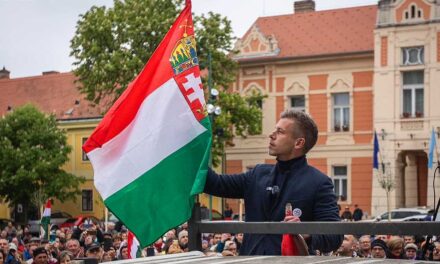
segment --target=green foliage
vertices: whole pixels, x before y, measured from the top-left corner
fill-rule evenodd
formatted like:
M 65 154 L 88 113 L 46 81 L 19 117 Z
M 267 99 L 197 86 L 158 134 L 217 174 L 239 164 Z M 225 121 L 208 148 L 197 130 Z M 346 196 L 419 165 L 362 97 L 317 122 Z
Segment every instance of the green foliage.
M 102 101 L 110 103 L 115 101 L 128 85 L 141 70 L 152 54 L 178 15 L 177 7 L 181 1 L 177 0 L 115 0 L 113 8 L 98 7 L 94 6 L 81 17 L 77 25 L 76 33 L 71 42 L 71 55 L 76 59 L 74 72 L 79 78 L 81 92 L 87 95 L 87 99 L 96 104 Z
M 76 33 L 71 42 L 72 54 L 76 60 L 74 72 L 79 78 L 81 84 L 79 88 L 82 93 L 86 94 L 88 100 L 96 104 L 106 102 L 110 106 L 119 96 L 142 69 L 180 12 L 182 1 L 176 0 L 115 0 L 113 8 L 97 7 L 92 7 L 86 14 L 82 15 L 77 25 Z M 224 131 L 222 138 L 214 134 L 213 153 L 214 165 L 218 164 L 225 142 L 231 142 L 234 135 L 234 128 L 237 135 L 244 136 L 261 133 L 261 110 L 251 102 L 262 99 L 258 94 L 247 100 L 236 94 L 229 94 L 224 91 L 234 80 L 237 73 L 238 64 L 230 58 L 233 53 L 232 46 L 233 41 L 231 23 L 226 17 L 211 12 L 206 16 L 194 17 L 195 35 L 197 43 L 197 50 L 201 69 L 209 68 L 208 54 L 211 54 L 211 87 L 216 87 L 220 92 L 217 104 L 223 108 L 223 114 L 215 119 L 213 131 L 222 127 Z M 203 78 L 204 87 L 208 88 L 208 78 Z
M 32 204 L 38 206 L 48 198 L 56 198 L 62 201 L 74 198 L 79 192 L 79 183 L 83 182 L 83 178 L 77 177 L 60 169 L 66 162 L 71 149 L 66 142 L 67 138 L 64 132 L 58 129 L 54 116 L 46 116 L 31 105 L 25 105 L 0 119 L 0 196 L 13 205 L 20 203 L 27 208 Z

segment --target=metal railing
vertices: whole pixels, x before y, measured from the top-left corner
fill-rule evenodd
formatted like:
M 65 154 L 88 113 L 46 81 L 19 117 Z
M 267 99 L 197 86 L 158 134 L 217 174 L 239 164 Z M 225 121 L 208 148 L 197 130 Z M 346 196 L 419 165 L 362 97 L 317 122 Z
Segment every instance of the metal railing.
M 200 205 L 196 203 L 193 209 L 192 217 L 188 222 L 188 230 L 189 250 L 197 250 L 201 251 L 201 237 L 202 233 L 243 233 L 266 234 L 347 234 L 361 235 L 366 234 L 374 235 L 378 234 L 397 235 L 440 235 L 440 222 L 343 222 L 307 222 L 297 223 L 275 222 L 245 222 L 225 221 L 205 222 L 201 220 Z

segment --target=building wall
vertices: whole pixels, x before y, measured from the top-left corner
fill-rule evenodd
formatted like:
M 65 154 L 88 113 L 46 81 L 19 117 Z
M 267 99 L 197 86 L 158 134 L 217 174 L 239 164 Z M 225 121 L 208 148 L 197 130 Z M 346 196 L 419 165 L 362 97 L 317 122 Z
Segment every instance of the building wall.
M 331 177 L 333 172 L 333 166 L 347 166 L 348 198 L 344 201 L 339 201 L 342 205 L 353 206 L 357 204 L 371 215 L 371 198 L 372 145 L 373 127 L 373 53 L 356 57 L 338 57 L 316 61 L 291 62 L 282 64 L 252 65 L 241 65 L 239 82 L 233 89 L 244 94 L 253 89 L 259 91 L 268 96 L 263 103 L 263 133 L 246 139 L 236 138 L 234 142 L 236 147 L 227 148 L 227 159 L 243 161 L 243 172 L 247 166 L 253 166 L 258 163 L 273 163 L 275 159 L 267 154 L 268 136 L 275 126 L 281 112 L 290 107 L 290 97 L 294 95 L 305 95 L 306 110 L 315 120 L 319 129 L 319 136 L 317 145 L 308 155 L 309 163 Z M 350 100 L 350 132 L 334 132 L 332 123 L 333 113 L 332 93 L 349 92 Z M 275 89 L 271 90 L 267 84 L 271 82 Z
M 58 210 L 67 212 L 73 215 L 93 215 L 100 219 L 104 219 L 104 213 L 105 207 L 102 199 L 94 186 L 93 177 L 93 169 L 90 162 L 87 160 L 83 160 L 83 150 L 82 152 L 83 139 L 88 138 L 100 120 L 91 120 L 93 121 L 61 122 L 59 123 L 59 127 L 66 130 L 67 136 L 67 142 L 72 148 L 72 152 L 70 153 L 69 160 L 63 167 L 64 170 L 80 177 L 85 177 L 85 182 L 80 185 L 80 190 L 93 190 L 92 198 L 93 196 L 92 211 L 84 211 L 82 205 L 82 198 L 81 194 L 77 196 L 75 201 L 69 201 L 62 203 L 59 201 L 55 200 L 53 206 L 53 211 Z
M 433 170 L 427 171 L 428 179 L 428 187 L 423 177 L 417 177 L 417 171 L 421 171 L 421 167 L 426 167 L 426 156 L 428 152 L 431 130 L 440 127 L 440 109 L 437 105 L 440 97 L 440 90 L 437 86 L 440 82 L 439 63 L 439 39 L 440 25 L 436 23 L 419 23 L 415 21 L 414 25 L 378 28 L 375 32 L 375 42 L 377 47 L 382 46 L 382 48 L 375 49 L 374 75 L 374 102 L 373 107 L 375 127 L 379 134 L 379 142 L 383 160 L 390 169 L 392 178 L 395 183 L 395 187 L 391 194 L 391 208 L 409 206 L 426 205 L 433 207 L 433 191 L 431 186 Z M 404 117 L 403 112 L 402 73 L 408 71 L 419 71 L 423 71 L 424 79 L 424 111 L 423 116 Z M 424 63 L 420 65 L 406 66 L 402 65 L 402 48 L 413 47 L 424 47 Z M 386 210 L 386 199 L 385 193 L 378 184 L 374 184 L 372 193 L 374 206 L 373 213 L 380 213 Z M 416 158 L 423 152 L 425 163 L 416 162 Z M 427 193 L 427 204 L 425 198 L 419 198 L 422 193 Z M 382 45 L 386 45 L 385 53 Z M 401 4 L 406 4 L 404 0 Z M 440 185 L 436 185 L 438 190 Z M 385 59 L 388 63 L 384 64 Z

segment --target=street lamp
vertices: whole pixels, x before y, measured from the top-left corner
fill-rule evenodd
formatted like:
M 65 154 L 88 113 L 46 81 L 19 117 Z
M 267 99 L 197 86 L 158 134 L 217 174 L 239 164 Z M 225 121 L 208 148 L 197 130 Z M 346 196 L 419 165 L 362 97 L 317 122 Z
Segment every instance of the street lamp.
M 220 115 L 221 113 L 221 107 L 215 104 L 219 94 L 219 91 L 211 86 L 209 86 L 210 93 L 210 97 L 208 101 L 207 107 L 207 111 L 209 115 L 211 123 L 211 126 L 214 127 L 214 125 L 215 117 Z M 213 209 L 212 202 L 212 195 L 209 195 L 209 220 L 212 221 L 212 207 Z M 210 156 L 209 163 L 209 167 L 213 168 L 212 167 L 212 151 Z M 209 73 L 209 79 L 211 78 Z

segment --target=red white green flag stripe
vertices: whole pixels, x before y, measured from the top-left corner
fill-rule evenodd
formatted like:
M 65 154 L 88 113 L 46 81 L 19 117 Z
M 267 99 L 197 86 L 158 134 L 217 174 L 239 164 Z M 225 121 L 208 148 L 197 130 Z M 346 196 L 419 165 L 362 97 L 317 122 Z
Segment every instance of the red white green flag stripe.
M 49 239 L 50 226 L 51 208 L 51 203 L 50 199 L 48 199 L 45 205 L 44 209 L 40 223 L 40 237 L 45 239 Z
M 168 230 L 184 222 L 190 217 L 195 195 L 202 192 L 205 184 L 211 141 L 210 123 L 205 110 L 205 102 L 198 63 L 191 12 L 191 2 L 187 1 L 186 6 L 158 47 L 143 70 L 110 109 L 83 147 L 93 165 L 95 185 L 106 205 L 137 237 L 142 247 L 149 245 Z

